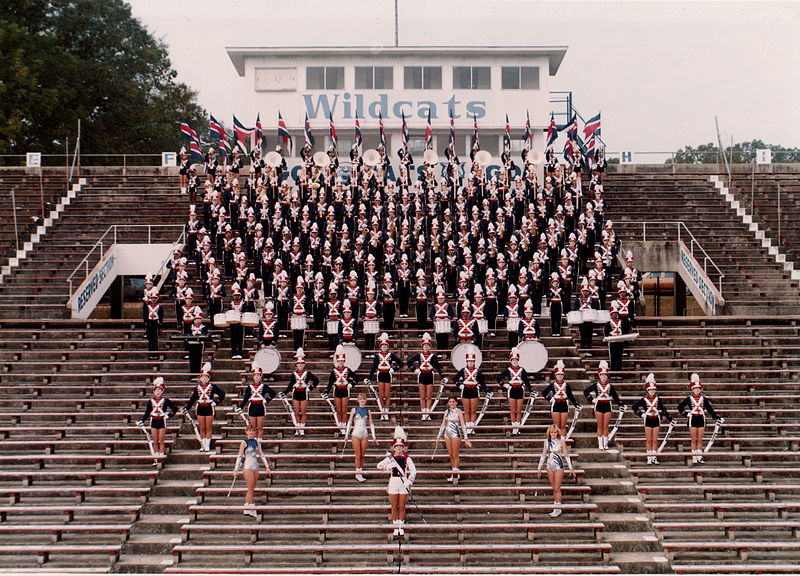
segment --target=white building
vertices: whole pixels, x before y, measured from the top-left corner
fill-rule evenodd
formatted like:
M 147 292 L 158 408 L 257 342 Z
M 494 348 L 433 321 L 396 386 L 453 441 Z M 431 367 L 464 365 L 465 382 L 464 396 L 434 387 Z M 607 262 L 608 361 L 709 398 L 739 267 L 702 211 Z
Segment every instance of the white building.
M 410 150 L 418 157 L 424 149 L 425 131 L 429 110 L 434 137 L 434 149 L 441 154 L 449 140 L 449 115 L 452 110 L 456 132 L 456 151 L 463 159 L 471 146 L 474 117 L 478 123 L 481 147 L 497 156 L 501 149 L 507 113 L 510 122 L 513 149 L 520 149 L 527 111 L 530 115 L 534 148 L 543 149 L 543 137 L 550 119 L 550 80 L 557 72 L 567 50 L 565 46 L 473 47 L 277 47 L 227 48 L 227 52 L 238 73 L 246 79 L 245 109 L 239 119 L 251 127 L 259 113 L 269 148 L 277 144 L 277 117 L 280 112 L 295 142 L 295 153 L 302 144 L 304 117 L 308 115 L 318 150 L 329 143 L 329 114 L 333 118 L 337 134 L 339 155 L 346 156 L 352 144 L 356 117 L 360 122 L 365 149 L 377 147 L 379 115 L 383 119 L 389 152 L 394 160 L 401 141 L 401 116 L 405 114 L 410 134 Z

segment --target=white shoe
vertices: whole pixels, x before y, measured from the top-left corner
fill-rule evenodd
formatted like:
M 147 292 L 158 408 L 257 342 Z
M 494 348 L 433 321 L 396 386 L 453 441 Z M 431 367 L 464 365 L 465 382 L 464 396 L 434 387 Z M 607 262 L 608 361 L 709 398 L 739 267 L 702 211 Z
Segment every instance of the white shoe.
M 298 429 L 296 429 L 294 435 L 299 437 L 301 435 L 301 431 L 298 427 Z
M 652 456 L 652 464 L 657 465 L 659 464 L 659 462 L 657 458 L 657 456 Z
M 399 536 L 403 536 L 404 535 L 404 531 L 403 526 L 404 526 L 404 522 L 405 521 L 401 520 L 399 522 L 399 526 L 398 533 L 399 531 Z
M 360 471 L 355 475 L 355 479 L 359 482 L 362 483 L 366 481 L 366 479 L 362 474 Z
M 556 508 L 548 515 L 552 518 L 556 518 L 558 517 L 562 514 L 562 510 L 560 508 Z
M 305 432 L 304 427 L 301 427 L 300 431 L 299 429 L 299 434 L 302 438 L 303 437 L 305 436 Z

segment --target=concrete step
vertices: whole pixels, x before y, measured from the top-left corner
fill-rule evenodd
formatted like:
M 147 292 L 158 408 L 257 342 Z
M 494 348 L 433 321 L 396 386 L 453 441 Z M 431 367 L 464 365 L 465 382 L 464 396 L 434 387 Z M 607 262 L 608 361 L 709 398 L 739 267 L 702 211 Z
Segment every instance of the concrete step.
M 598 506 L 598 513 L 638 513 L 642 514 L 644 511 L 641 498 L 634 495 L 592 495 L 591 502 Z
M 609 564 L 617 565 L 623 573 L 671 573 L 670 564 L 665 554 L 658 552 L 647 551 L 649 552 L 612 552 L 610 555 Z
M 133 555 L 171 555 L 172 547 L 181 542 L 181 535 L 172 536 L 156 533 L 143 533 L 141 534 L 133 534 L 125 544 L 124 551 L 124 556 Z
M 623 532 L 629 530 L 648 531 L 650 526 L 650 521 L 648 517 L 641 513 L 621 513 L 597 512 L 597 521 L 602 522 L 605 526 L 607 531 L 619 531 Z
M 655 552 L 662 551 L 658 538 L 652 531 L 632 532 L 634 531 L 625 531 L 621 532 L 608 532 L 603 534 L 602 540 L 611 543 L 615 552 Z
M 171 556 L 155 554 L 124 554 L 114 565 L 110 571 L 117 573 L 161 573 L 165 567 L 172 565 L 172 560 Z
M 153 513 L 139 519 L 133 526 L 131 530 L 131 534 L 179 534 L 181 525 L 188 523 L 190 519 L 188 513 L 180 514 L 165 514 Z
M 187 507 L 198 503 L 196 498 L 176 497 L 167 497 L 160 496 L 156 497 L 151 497 L 149 501 L 142 508 L 141 515 L 158 514 L 179 514 L 187 511 Z

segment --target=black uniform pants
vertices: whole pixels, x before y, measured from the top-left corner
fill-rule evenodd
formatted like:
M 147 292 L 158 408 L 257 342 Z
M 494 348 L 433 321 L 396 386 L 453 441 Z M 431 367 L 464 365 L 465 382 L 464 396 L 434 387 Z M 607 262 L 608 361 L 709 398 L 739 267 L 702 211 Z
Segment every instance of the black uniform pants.
M 588 349 L 592 347 L 593 324 L 588 322 L 584 322 L 579 325 L 580 337 L 580 347 L 584 349 Z
M 390 331 L 394 330 L 395 318 L 395 313 L 396 311 L 395 304 L 392 300 L 392 302 L 384 302 L 383 305 L 384 330 Z
M 438 350 L 449 350 L 449 332 L 444 333 L 436 333 L 436 344 Z
M 158 341 L 158 334 L 159 324 L 157 320 L 148 320 L 146 326 L 146 332 L 148 343 L 148 351 L 152 352 L 156 352 L 159 350 Z M 154 354 L 150 354 L 151 359 Z
M 243 345 L 244 331 L 241 324 L 231 324 L 230 326 L 231 352 L 232 356 L 243 356 Z
M 418 330 L 425 330 L 427 327 L 427 317 L 428 305 L 427 300 L 416 300 L 416 322 Z
M 399 304 L 401 316 L 407 316 L 408 314 L 409 303 L 410 295 L 410 287 L 405 287 L 401 285 L 398 292 L 399 299 L 400 305 Z
M 202 359 L 204 348 L 204 344 L 201 342 L 187 342 L 187 346 L 189 355 L 189 370 L 190 374 L 199 374 L 201 369 Z
M 551 330 L 551 335 L 556 336 L 561 336 L 561 329 L 562 307 L 560 302 L 552 302 L 550 308 Z
M 618 372 L 622 370 L 622 363 L 624 347 L 625 346 L 623 342 L 613 342 L 609 343 L 610 369 L 611 372 Z

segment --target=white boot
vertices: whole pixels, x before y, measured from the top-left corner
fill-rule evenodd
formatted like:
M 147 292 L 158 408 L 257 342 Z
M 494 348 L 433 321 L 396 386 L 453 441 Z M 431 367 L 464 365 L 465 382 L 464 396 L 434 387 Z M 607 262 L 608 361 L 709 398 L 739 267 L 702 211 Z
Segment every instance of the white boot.
M 604 436 L 602 437 L 603 443 L 603 450 L 608 450 L 609 448 L 609 444 L 608 446 L 609 441 L 609 437 L 608 436 Z
M 652 453 L 651 449 L 646 451 L 647 455 L 647 464 L 652 464 Z
M 456 468 L 451 468 L 451 474 L 449 478 L 448 476 L 447 482 L 452 482 L 455 480 L 456 476 Z
M 403 521 L 405 520 L 400 520 L 398 521 L 399 527 L 399 536 L 403 536 L 404 535 L 404 531 L 403 527 L 405 522 Z
M 362 468 L 357 468 L 356 471 L 355 477 L 358 482 L 365 482 L 366 480 L 362 473 Z
M 397 520 L 394 520 L 393 523 L 395 526 L 394 530 L 393 531 L 393 536 L 396 537 L 400 535 L 399 522 L 401 521 Z
M 598 436 L 597 439 L 598 444 L 598 448 L 599 450 L 603 450 L 603 438 L 602 436 Z
M 562 513 L 562 511 L 560 508 L 560 502 L 554 502 L 554 507 L 553 511 L 549 514 L 550 517 L 555 518 L 559 517 Z
M 300 434 L 298 435 L 303 436 L 305 436 L 305 423 L 300 423 L 299 425 L 300 427 L 300 431 L 299 429 Z

